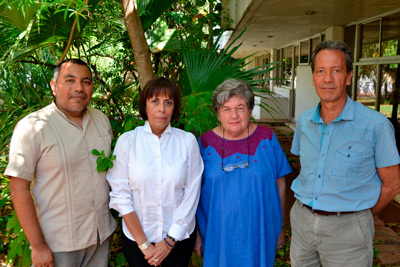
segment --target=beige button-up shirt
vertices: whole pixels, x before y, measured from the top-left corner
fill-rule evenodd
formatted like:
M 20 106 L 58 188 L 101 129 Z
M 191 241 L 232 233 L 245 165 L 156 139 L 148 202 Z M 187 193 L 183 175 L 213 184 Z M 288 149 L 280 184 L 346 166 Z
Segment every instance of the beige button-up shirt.
M 4 175 L 21 178 L 32 182 L 31 188 L 37 210 L 39 221 L 47 243 L 53 252 L 63 252 L 83 249 L 95 244 L 99 233 L 100 243 L 107 239 L 116 228 L 116 222 L 112 217 L 108 208 L 109 194 L 109 186 L 105 178 L 106 172 L 98 173 L 96 169 L 96 161 L 97 157 L 91 154 L 92 149 L 103 150 L 109 155 L 112 136 L 111 129 L 108 118 L 101 112 L 89 106 L 83 117 L 83 127 L 81 128 L 69 119 L 53 103 L 25 117 L 15 127 L 10 147 L 9 163 Z

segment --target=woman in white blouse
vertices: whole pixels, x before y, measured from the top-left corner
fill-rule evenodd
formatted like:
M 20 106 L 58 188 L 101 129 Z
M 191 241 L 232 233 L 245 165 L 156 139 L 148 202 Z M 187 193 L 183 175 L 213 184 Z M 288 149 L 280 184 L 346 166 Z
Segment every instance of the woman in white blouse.
M 188 266 L 196 238 L 195 222 L 195 214 L 199 198 L 200 187 L 203 164 L 196 139 L 193 134 L 184 131 L 170 126 L 170 121 L 179 118 L 181 102 L 179 90 L 171 80 L 160 76 L 149 81 L 140 93 L 139 110 L 141 117 L 146 120 L 145 125 L 123 134 L 119 137 L 114 152 L 116 156 L 113 168 L 108 171 L 107 178 L 112 190 L 110 194 L 110 208 L 117 210 L 123 219 L 122 249 L 130 266 L 169 266 L 173 267 Z

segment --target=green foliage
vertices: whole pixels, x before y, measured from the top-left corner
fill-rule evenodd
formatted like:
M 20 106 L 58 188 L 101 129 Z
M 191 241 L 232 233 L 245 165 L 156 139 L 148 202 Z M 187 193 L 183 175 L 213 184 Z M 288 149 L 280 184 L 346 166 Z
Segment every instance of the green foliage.
M 376 258 L 377 254 L 378 256 L 379 251 L 374 247 L 373 248 L 373 258 Z
M 198 256 L 197 255 L 197 254 L 193 252 L 191 259 L 191 264 L 190 266 L 194 267 L 198 267 L 203 266 L 203 258 Z
M 219 34 L 215 42 L 209 39 L 204 43 L 201 32 L 196 35 L 183 36 L 181 40 L 181 53 L 185 72 L 180 82 L 183 88 L 183 100 L 182 111 L 184 115 L 181 118 L 180 123 L 184 126 L 186 131 L 190 131 L 196 135 L 201 135 L 206 131 L 215 127 L 218 122 L 216 116 L 211 107 L 211 96 L 216 87 L 228 78 L 235 78 L 244 80 L 254 87 L 264 80 L 257 80 L 255 78 L 276 68 L 279 67 L 278 62 L 271 63 L 266 65 L 251 69 L 245 69 L 246 61 L 251 55 L 241 59 L 233 59 L 232 55 L 242 44 L 234 46 L 234 44 L 241 36 L 244 31 L 228 45 L 226 49 L 220 49 L 218 45 L 223 33 Z M 267 93 L 269 91 L 262 90 L 257 91 Z
M 108 169 L 113 167 L 113 162 L 116 158 L 115 154 L 109 157 L 108 158 L 105 154 L 105 152 L 103 149 L 100 153 L 97 149 L 93 149 L 92 152 L 93 155 L 98 156 L 97 161 L 96 159 L 97 167 L 97 172 L 103 172 L 107 170 Z
M 2 26 L 18 34 L 18 39 L 4 54 L 3 58 L 6 59 L 5 66 L 9 64 L 15 63 L 26 58 L 35 53 L 38 49 L 42 49 L 53 45 L 57 45 L 61 42 L 65 42 L 69 40 L 71 30 L 76 20 L 76 27 L 73 37 L 74 45 L 79 46 L 79 43 L 83 41 L 84 36 L 83 31 L 85 27 L 88 23 L 92 12 L 98 4 L 99 0 L 94 0 L 90 1 L 90 6 L 86 6 L 83 0 L 79 0 L 69 1 L 65 0 L 53 1 L 48 0 L 43 2 L 39 5 L 36 1 L 31 0 L 25 1 L 20 1 L 2 0 L 0 7 L 2 7 Z M 6 38 L 8 36 L 3 36 L 4 32 L 0 36 Z
M 7 261 L 12 264 L 17 264 L 17 266 L 31 266 L 31 253 L 28 241 L 20 225 L 15 211 L 13 211 L 12 216 L 9 220 L 7 224 L 8 233 L 10 238 L 9 250 L 7 256 Z
M 138 3 L 138 7 L 139 13 L 143 28 L 146 31 L 165 11 L 168 8 L 174 3 L 178 0 L 165 0 L 161 1 L 155 0 L 139 0 Z

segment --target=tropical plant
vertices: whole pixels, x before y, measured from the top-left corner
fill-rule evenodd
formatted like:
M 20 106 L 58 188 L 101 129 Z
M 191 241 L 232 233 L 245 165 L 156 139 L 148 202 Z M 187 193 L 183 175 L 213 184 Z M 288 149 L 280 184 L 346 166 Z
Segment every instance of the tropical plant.
M 233 78 L 245 80 L 253 87 L 256 93 L 270 93 L 269 91 L 261 89 L 257 89 L 257 85 L 265 81 L 256 78 L 274 69 L 280 67 L 279 62 L 275 62 L 254 68 L 250 69 L 245 68 L 249 59 L 252 55 L 239 59 L 232 58 L 232 54 L 238 50 L 241 44 L 234 45 L 245 31 L 245 30 L 223 49 L 220 48 L 220 41 L 223 35 L 223 31 L 219 34 L 214 42 L 210 38 L 204 43 L 201 32 L 194 36 L 182 36 L 181 51 L 185 73 L 179 82 L 183 88 L 183 115 L 181 118 L 180 123 L 184 125 L 184 129 L 194 133 L 198 136 L 202 134 L 206 131 L 215 127 L 217 123 L 217 119 L 211 107 L 211 96 L 216 87 L 228 78 Z
M 132 49 L 121 6 L 112 0 L 45 0 L 40 2 L 36 0 L 0 0 L 0 60 L 2 64 L 0 68 L 0 90 L 1 136 L 0 170 L 2 174 L 7 163 L 8 145 L 12 130 L 18 120 L 27 113 L 46 105 L 53 100 L 49 84 L 54 66 L 64 57 L 79 57 L 85 59 L 93 70 L 95 89 L 91 104 L 108 115 L 114 132 L 114 144 L 119 135 L 145 123 L 138 116 L 137 101 L 140 89 L 138 70 L 142 66 L 133 58 Z M 215 126 L 217 121 L 210 104 L 211 92 L 227 77 L 242 78 L 254 85 L 259 81 L 252 79 L 277 66 L 271 65 L 245 71 L 246 59 L 234 60 L 231 55 L 241 46 L 232 44 L 226 49 L 221 49 L 218 44 L 219 36 L 225 30 L 215 28 L 221 21 L 220 4 L 215 0 L 171 0 L 165 1 L 141 0 L 137 2 L 140 19 L 146 38 L 150 45 L 152 64 L 156 75 L 172 78 L 182 88 L 183 98 L 182 116 L 176 125 L 199 135 Z M 8 185 L 8 178 L 0 174 L 2 193 L 0 197 L 0 203 L 5 205 L 0 226 L 6 242 L 2 245 L 1 250 L 10 252 L 9 263 L 26 265 L 30 258 L 26 256 L 29 246 L 15 216 L 11 212 L 11 206 Z M 113 239 L 112 255 L 110 265 L 122 267 L 125 263 L 119 245 L 119 230 Z M 112 160 L 98 152 L 102 169 L 111 166 Z M 201 260 L 196 259 L 192 265 L 200 265 Z

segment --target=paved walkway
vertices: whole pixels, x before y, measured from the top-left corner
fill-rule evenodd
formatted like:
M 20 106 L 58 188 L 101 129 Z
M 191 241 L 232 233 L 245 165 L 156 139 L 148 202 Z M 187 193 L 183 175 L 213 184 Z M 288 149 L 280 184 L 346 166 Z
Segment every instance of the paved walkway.
M 377 261 L 383 265 L 400 266 L 400 236 L 389 227 L 385 226 L 384 222 L 380 220 L 376 215 L 374 218 L 375 223 L 374 252 L 378 254 L 376 256 Z

